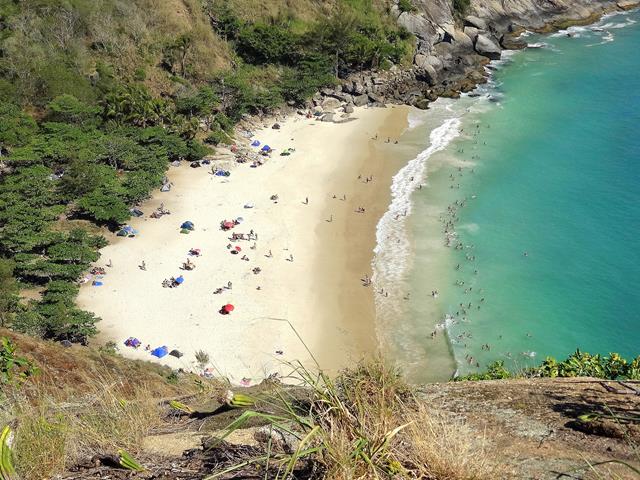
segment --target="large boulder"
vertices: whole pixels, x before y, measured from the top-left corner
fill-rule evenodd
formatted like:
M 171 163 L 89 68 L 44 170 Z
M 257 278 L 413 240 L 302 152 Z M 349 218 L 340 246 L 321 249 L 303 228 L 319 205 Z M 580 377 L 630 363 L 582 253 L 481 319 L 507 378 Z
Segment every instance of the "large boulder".
M 369 96 L 366 94 L 361 94 L 363 95 L 358 95 L 353 97 L 353 102 L 355 106 L 363 106 L 368 104 L 369 102 Z
M 640 2 L 637 0 L 623 0 L 617 2 L 617 7 L 623 10 L 630 10 L 639 6 Z
M 424 110 L 428 109 L 429 107 L 430 102 L 427 98 L 423 97 L 418 99 L 413 103 L 413 106 L 419 109 Z
M 473 50 L 473 42 L 471 38 L 467 34 L 460 30 L 456 29 L 453 32 L 453 36 L 454 44 L 459 48 L 463 48 L 469 50 Z
M 473 27 L 465 26 L 463 32 L 473 41 L 471 42 L 475 42 L 480 31 L 475 27 Z
M 488 35 L 484 34 L 479 34 L 476 39 L 475 45 L 475 49 L 477 53 L 488 58 L 492 60 L 497 60 L 501 58 L 501 49 L 499 45 L 495 42 Z
M 344 113 L 349 114 L 354 113 L 354 106 L 351 104 L 346 104 L 344 108 Z
M 467 26 L 474 27 L 480 30 L 487 30 L 488 27 L 486 21 L 480 18 L 475 16 L 470 15 L 464 18 L 464 25 Z
M 372 102 L 380 104 L 384 104 L 385 102 L 385 97 L 381 95 L 370 93 L 369 92 L 368 96 L 371 101 Z
M 427 40 L 431 35 L 433 29 L 428 21 L 424 17 L 410 12 L 403 12 L 398 18 L 397 23 L 420 39 Z
M 335 116 L 335 114 L 333 113 L 325 113 L 322 117 L 322 122 L 334 122 Z
M 347 103 L 352 102 L 352 95 L 351 95 L 347 93 L 338 92 L 333 94 L 332 97 L 334 97 L 343 103 Z
M 321 105 L 324 111 L 329 111 L 334 110 L 340 107 L 341 105 L 341 101 L 334 97 L 326 97 L 322 100 Z
M 361 95 L 365 93 L 366 91 L 366 87 L 364 83 L 365 82 L 358 81 L 354 81 L 353 84 L 353 91 L 352 93 L 356 95 Z

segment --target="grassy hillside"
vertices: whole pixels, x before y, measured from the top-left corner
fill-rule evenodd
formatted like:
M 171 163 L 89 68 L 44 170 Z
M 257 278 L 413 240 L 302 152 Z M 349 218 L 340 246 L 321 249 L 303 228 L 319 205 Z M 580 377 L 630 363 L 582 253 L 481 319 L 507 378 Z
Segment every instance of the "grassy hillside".
M 399 372 L 380 361 L 361 362 L 332 379 L 292 362 L 289 380 L 299 386 L 286 386 L 273 379 L 247 389 L 119 357 L 112 349 L 72 348 L 0 330 L 0 431 L 8 424 L 14 437 L 9 455 L 0 456 L 0 472 L 6 471 L 8 456 L 22 480 L 38 480 L 60 474 L 69 479 L 106 478 L 186 479 L 221 478 L 352 478 L 461 480 L 507 478 L 543 478 L 561 476 L 622 479 L 638 478 L 640 423 L 635 382 L 618 377 L 618 381 L 589 378 L 526 378 L 413 386 L 404 382 Z M 119 463 L 121 449 L 129 453 L 146 471 L 134 473 Z M 584 354 L 579 362 L 575 357 L 562 361 L 563 367 L 594 367 L 593 357 Z M 573 375 L 591 374 L 584 368 Z M 551 374 L 543 366 L 539 374 Z
M 387 14 L 386 4 L 369 0 L 297 1 L 211 0 L 23 0 L 0 1 L 0 275 L 0 325 L 41 337 L 79 342 L 96 333 L 95 317 L 74 307 L 78 278 L 99 256 L 97 250 L 106 243 L 98 227 L 116 229 L 130 218 L 130 207 L 144 200 L 161 182 L 169 160 L 200 160 L 220 142 L 230 142 L 234 124 L 246 114 L 264 113 L 285 103 L 302 104 L 319 89 L 356 70 L 387 67 L 408 60 L 412 47 L 410 35 L 398 28 Z M 18 291 L 31 292 L 18 300 Z

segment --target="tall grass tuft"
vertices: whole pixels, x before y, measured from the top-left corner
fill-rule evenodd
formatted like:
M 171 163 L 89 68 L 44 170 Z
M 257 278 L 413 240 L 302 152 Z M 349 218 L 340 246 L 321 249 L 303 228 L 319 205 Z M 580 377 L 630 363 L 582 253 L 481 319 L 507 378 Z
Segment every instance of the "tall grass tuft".
M 427 409 L 416 401 L 410 388 L 401 378 L 399 372 L 380 361 L 365 362 L 345 371 L 334 380 L 321 373 L 315 373 L 298 363 L 290 363 L 291 373 L 286 380 L 295 381 L 302 389 L 298 390 L 283 386 L 259 398 L 255 409 L 246 411 L 228 427 L 220 441 L 255 417 L 268 422 L 272 431 L 278 431 L 292 438 L 289 449 L 274 448 L 270 441 L 266 454 L 244 461 L 207 478 L 212 479 L 252 466 L 269 467 L 274 478 L 288 478 L 305 463 L 315 463 L 323 472 L 324 478 L 347 479 L 417 478 L 468 479 L 497 478 L 495 468 L 486 460 L 488 456 L 481 443 L 472 442 L 461 424 Z

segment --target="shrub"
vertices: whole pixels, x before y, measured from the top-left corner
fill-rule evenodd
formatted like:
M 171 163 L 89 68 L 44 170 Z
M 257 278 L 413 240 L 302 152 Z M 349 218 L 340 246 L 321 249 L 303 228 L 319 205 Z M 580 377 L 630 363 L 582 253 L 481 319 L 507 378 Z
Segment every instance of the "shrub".
M 454 13 L 460 16 L 464 15 L 468 10 L 470 6 L 470 0 L 453 0 L 453 7 Z
M 615 380 L 620 379 L 640 380 L 640 355 L 629 362 L 616 353 L 611 353 L 605 357 L 598 354 L 592 355 L 578 349 L 563 361 L 558 363 L 553 357 L 548 357 L 537 367 L 529 368 L 515 375 L 506 370 L 503 361 L 492 362 L 485 373 L 472 374 L 456 378 L 456 380 L 488 380 L 510 378 L 515 376 L 530 377 L 581 377 L 585 376 Z
M 20 384 L 30 377 L 37 373 L 38 370 L 32 362 L 25 358 L 17 355 L 15 345 L 6 337 L 0 337 L 0 384 Z
M 416 7 L 413 4 L 411 0 L 399 0 L 398 7 L 401 12 L 412 12 L 416 11 Z
M 236 50 L 241 57 L 247 62 L 256 64 L 271 63 L 276 63 L 289 64 L 295 61 L 298 48 L 298 37 L 285 25 L 276 24 L 272 25 L 260 23 L 246 26 L 239 31 L 236 41 Z
M 216 146 L 220 144 L 228 141 L 230 137 L 224 132 L 220 130 L 216 130 L 206 135 L 205 142 L 212 145 Z

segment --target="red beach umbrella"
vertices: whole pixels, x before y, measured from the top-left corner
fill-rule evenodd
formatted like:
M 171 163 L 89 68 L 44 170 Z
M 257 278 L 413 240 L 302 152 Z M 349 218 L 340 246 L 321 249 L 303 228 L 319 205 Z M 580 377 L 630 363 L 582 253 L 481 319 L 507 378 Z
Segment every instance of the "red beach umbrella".
M 227 228 L 233 228 L 235 226 L 234 222 L 230 221 L 224 221 L 223 224 L 224 227 Z
M 232 312 L 235 308 L 234 305 L 230 304 L 228 304 L 223 307 L 223 310 L 228 313 Z
M 236 246 L 235 249 L 236 251 L 240 252 L 242 250 L 240 246 Z

